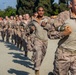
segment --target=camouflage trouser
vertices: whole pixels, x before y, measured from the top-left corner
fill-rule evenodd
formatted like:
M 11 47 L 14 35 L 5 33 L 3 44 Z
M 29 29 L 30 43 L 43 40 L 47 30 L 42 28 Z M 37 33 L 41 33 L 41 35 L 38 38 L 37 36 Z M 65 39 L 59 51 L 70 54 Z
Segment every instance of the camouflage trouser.
M 17 43 L 17 47 L 20 48 L 21 41 L 22 41 L 20 36 L 17 35 L 16 41 Z
M 25 56 L 29 55 L 28 54 L 27 43 L 25 39 L 23 39 L 22 42 L 23 49 L 25 53 Z
M 1 36 L 3 41 L 4 41 L 5 35 L 5 31 L 1 31 Z
M 64 49 L 66 48 L 59 47 L 59 49 L 58 47 L 55 55 L 54 68 L 54 75 L 68 75 L 69 70 L 71 73 L 71 75 L 76 75 L 76 51 L 73 51 L 69 49 Z
M 47 46 L 47 42 L 43 42 L 43 41 L 36 38 L 35 37 L 34 44 L 34 48 L 32 61 L 33 59 L 34 63 L 35 70 L 39 70 L 42 62 L 46 53 Z
M 14 34 L 12 34 L 11 37 L 11 41 L 13 44 L 14 38 Z
M 6 41 L 9 42 L 10 34 L 9 30 L 7 30 L 6 33 Z
M 17 36 L 18 38 L 17 34 L 14 33 L 14 37 L 15 45 L 17 44 Z

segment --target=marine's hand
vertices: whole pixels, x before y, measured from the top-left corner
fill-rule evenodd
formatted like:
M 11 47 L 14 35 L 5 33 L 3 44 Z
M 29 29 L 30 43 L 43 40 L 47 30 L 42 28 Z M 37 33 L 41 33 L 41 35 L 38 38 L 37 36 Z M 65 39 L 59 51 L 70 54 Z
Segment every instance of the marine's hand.
M 45 27 L 47 23 L 43 21 L 42 20 L 41 26 Z
M 70 26 L 65 26 L 65 30 L 61 33 L 63 33 L 63 35 L 67 35 L 71 34 L 72 30 Z

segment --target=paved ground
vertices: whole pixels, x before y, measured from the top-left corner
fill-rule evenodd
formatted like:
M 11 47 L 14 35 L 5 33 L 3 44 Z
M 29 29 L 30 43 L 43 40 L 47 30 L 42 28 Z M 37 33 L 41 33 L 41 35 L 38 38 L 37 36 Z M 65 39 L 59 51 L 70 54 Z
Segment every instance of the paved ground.
M 19 50 L 16 46 L 10 43 L 2 42 L 1 40 L 1 36 L 0 38 L 0 75 L 34 75 L 33 64 L 30 60 L 32 54 L 33 53 L 29 52 L 28 58 L 25 58 L 24 56 L 24 52 Z M 47 48 L 47 53 L 41 67 L 40 71 L 40 75 L 50 75 L 53 70 L 53 63 L 54 57 L 54 53 L 56 49 L 58 40 L 49 40 L 48 49 Z

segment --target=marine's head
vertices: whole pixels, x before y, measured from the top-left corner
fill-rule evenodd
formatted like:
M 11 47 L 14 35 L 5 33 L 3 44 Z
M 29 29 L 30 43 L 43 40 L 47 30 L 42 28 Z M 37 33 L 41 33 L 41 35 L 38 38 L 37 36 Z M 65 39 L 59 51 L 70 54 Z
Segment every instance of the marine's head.
M 37 10 L 38 16 L 42 17 L 44 14 L 44 7 L 42 6 L 38 6 Z
M 76 13 L 76 0 L 71 0 L 70 5 L 71 8 L 74 13 Z

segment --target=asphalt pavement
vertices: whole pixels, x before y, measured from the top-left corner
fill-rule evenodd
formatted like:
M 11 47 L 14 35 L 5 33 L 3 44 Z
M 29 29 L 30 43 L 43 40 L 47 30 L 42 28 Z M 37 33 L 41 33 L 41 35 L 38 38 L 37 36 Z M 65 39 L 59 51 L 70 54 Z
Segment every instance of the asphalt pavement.
M 25 57 L 24 55 L 24 51 L 23 50 L 19 50 L 15 45 L 10 43 L 4 42 L 1 40 L 1 36 L 0 39 L 0 75 L 36 75 L 34 74 L 33 65 L 33 61 L 32 63 L 30 59 L 31 59 L 32 52 L 28 52 L 28 57 Z M 57 46 L 58 40 L 48 40 L 49 43 L 48 44 L 47 52 L 42 64 L 40 70 L 40 75 L 51 75 L 53 71 L 53 64 L 55 51 Z

